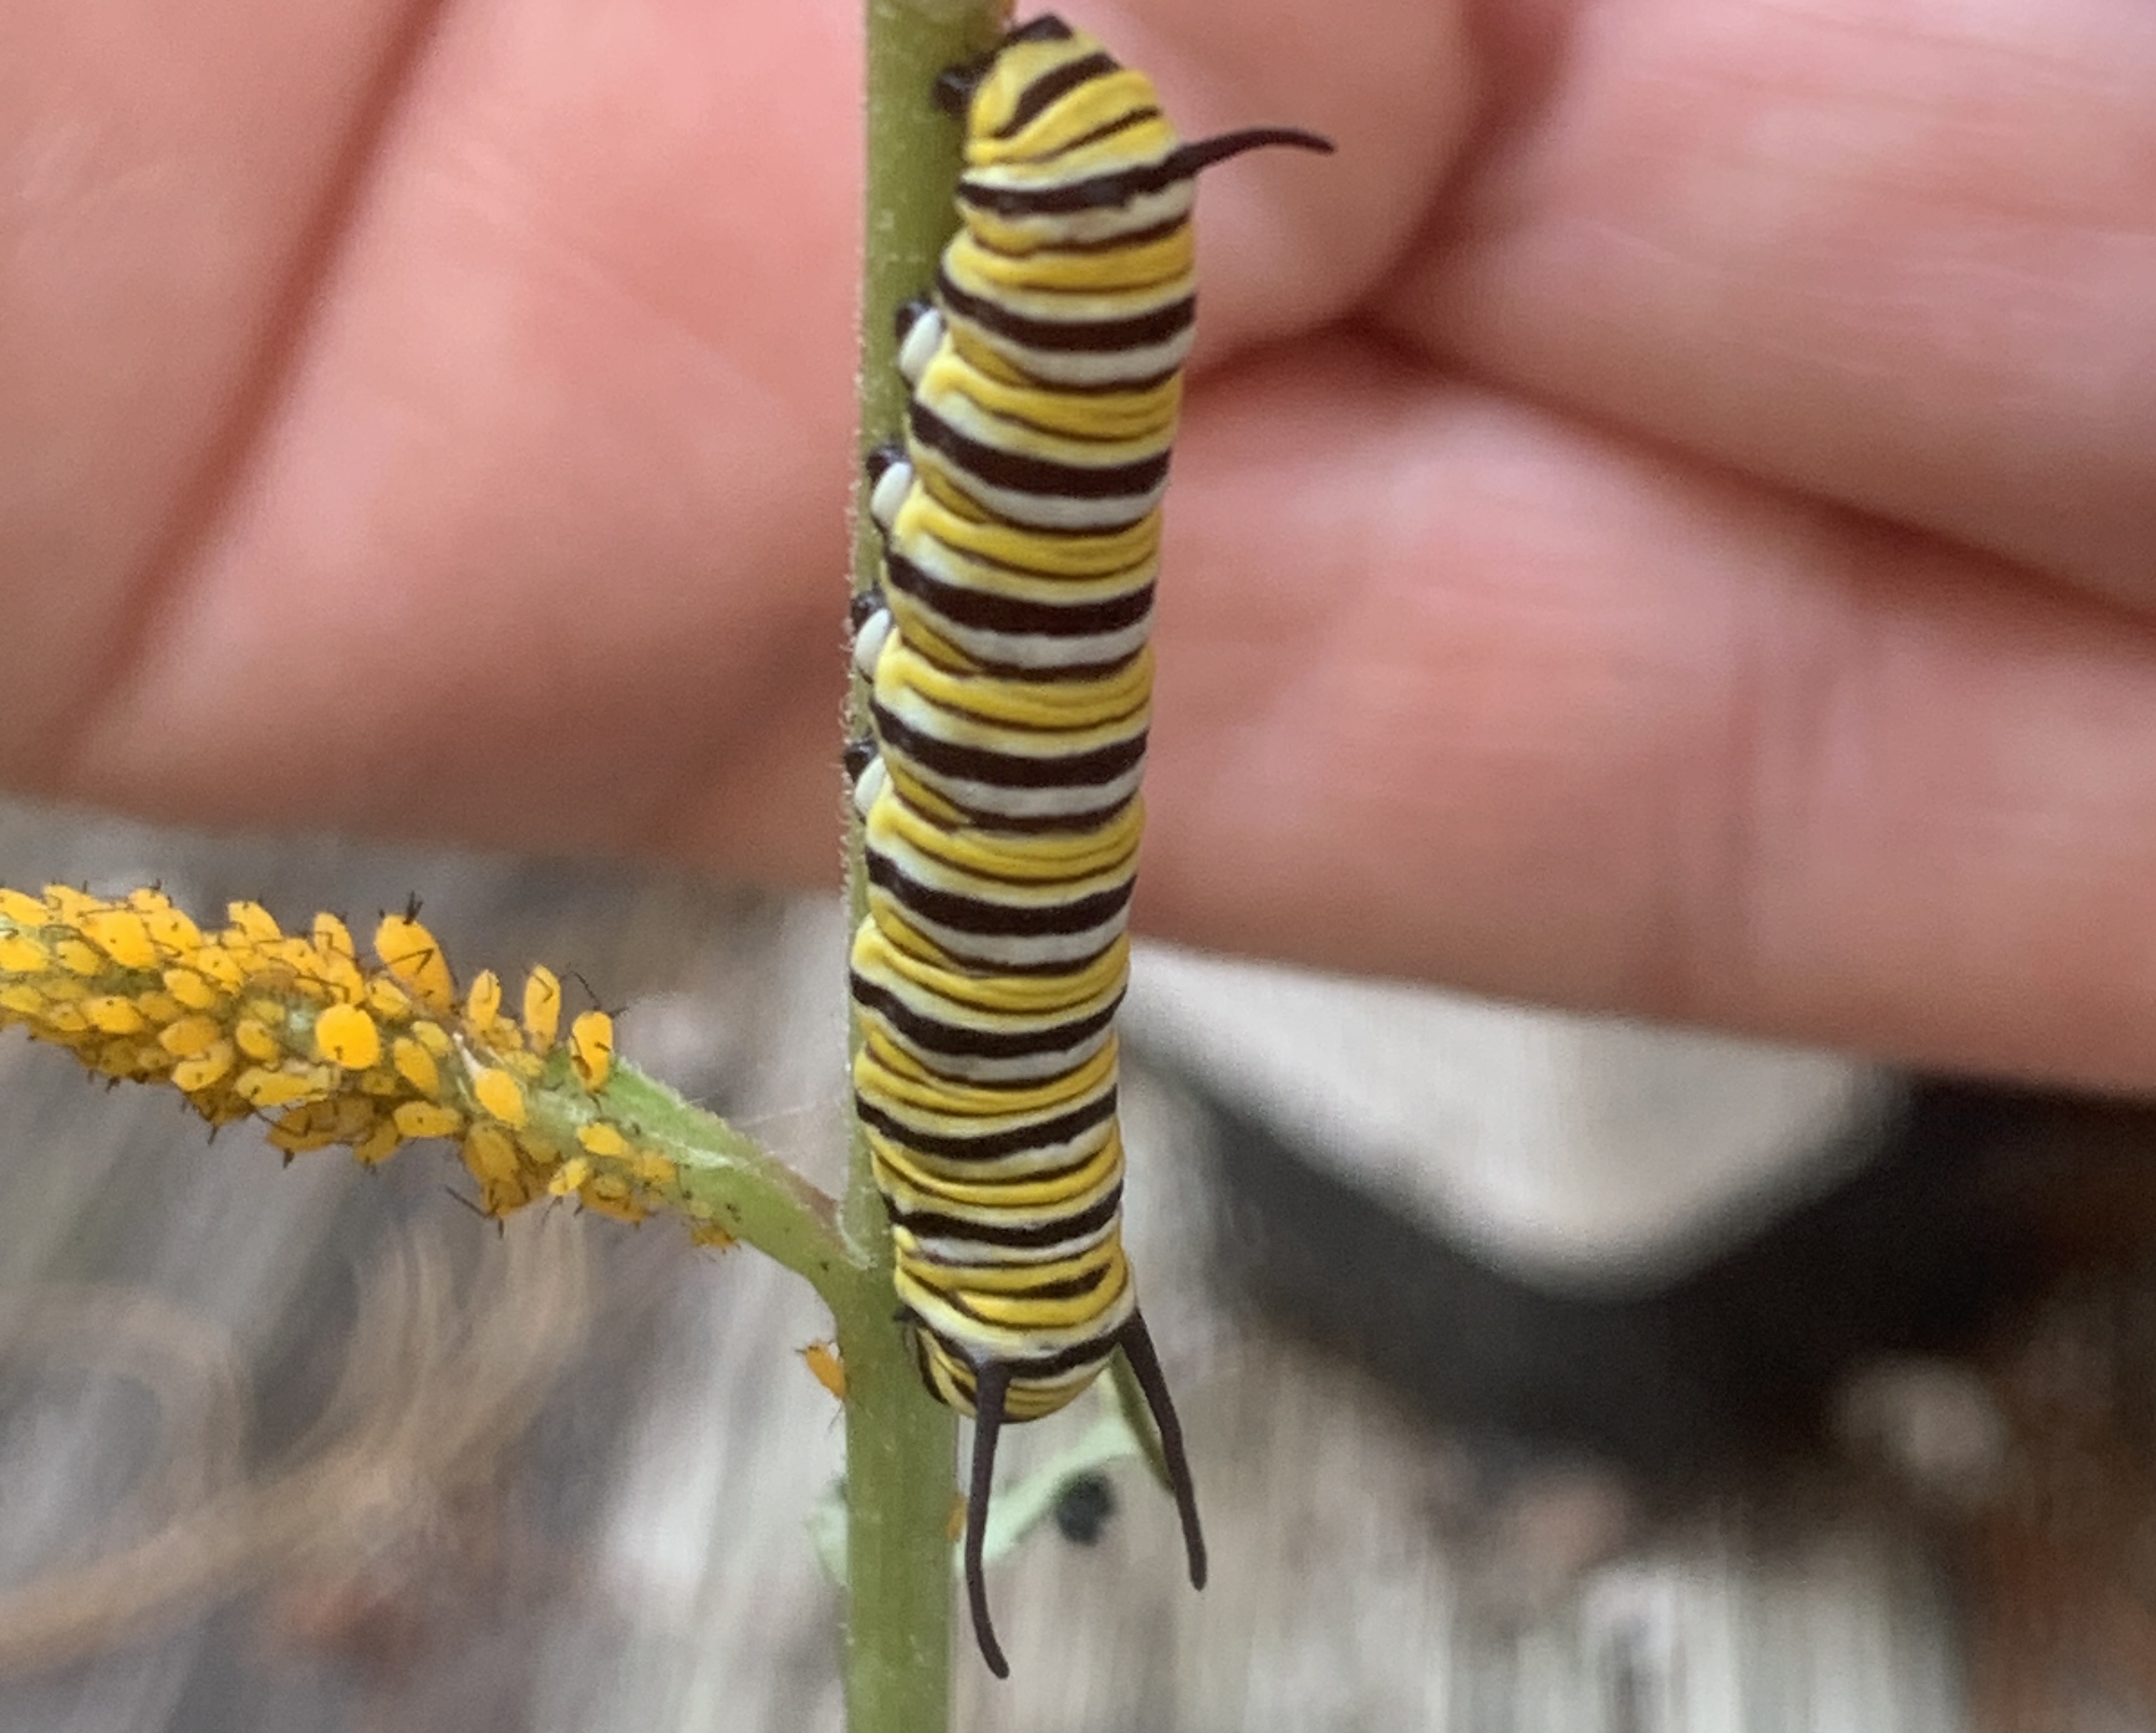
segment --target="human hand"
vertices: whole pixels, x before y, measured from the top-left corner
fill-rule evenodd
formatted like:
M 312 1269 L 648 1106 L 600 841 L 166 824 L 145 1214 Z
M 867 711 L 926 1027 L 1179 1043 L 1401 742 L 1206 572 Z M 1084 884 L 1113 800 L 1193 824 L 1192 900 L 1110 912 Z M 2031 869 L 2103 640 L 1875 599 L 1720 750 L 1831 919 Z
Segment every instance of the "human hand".
M 1260 953 L 1821 1040 L 1934 1063 L 2134 1087 L 2156 1084 L 2156 23 L 2126 0 L 1909 6 L 1667 0 L 1333 8 L 1156 0 L 1081 20 L 1158 78 L 1186 133 L 1275 120 L 1332 132 L 1336 158 L 1258 157 L 1208 177 L 1201 207 L 1204 336 L 1170 505 L 1141 917 L 1151 931 Z M 310 823 L 541 847 L 675 853 L 729 869 L 803 878 L 833 869 L 853 324 L 855 8 L 449 7 L 422 27 L 389 6 L 212 0 L 103 14 L 38 0 L 0 18 L 0 579 L 15 625 L 0 648 L 10 782 L 204 823 Z

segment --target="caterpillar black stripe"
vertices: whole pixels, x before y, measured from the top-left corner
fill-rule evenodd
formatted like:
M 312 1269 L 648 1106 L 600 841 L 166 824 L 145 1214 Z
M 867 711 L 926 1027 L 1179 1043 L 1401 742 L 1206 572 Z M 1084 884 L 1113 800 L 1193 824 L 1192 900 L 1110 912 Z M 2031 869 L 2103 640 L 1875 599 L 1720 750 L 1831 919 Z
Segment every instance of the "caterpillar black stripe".
M 1018 28 L 981 62 L 945 74 L 937 92 L 967 122 L 958 219 L 930 297 L 900 310 L 900 366 L 912 390 L 905 445 L 870 459 L 871 509 L 885 541 L 881 582 L 855 605 L 855 664 L 870 684 L 874 737 L 850 747 L 847 761 L 865 828 L 869 910 L 852 943 L 856 1099 L 896 1237 L 896 1287 L 924 1380 L 936 1397 L 976 1420 L 964 1563 L 974 1631 L 990 1669 L 1008 1674 L 986 1605 L 981 1549 L 999 1428 L 1062 1407 L 1122 1349 L 1147 1398 L 1167 1460 L 1194 1586 L 1204 1585 L 1205 1551 L 1179 1427 L 1137 1298 L 1119 1234 L 1122 1167 L 1114 1016 L 1127 981 L 1127 909 L 1136 869 L 1152 664 L 1147 643 L 1167 473 L 1192 331 L 1194 177 L 1209 164 L 1264 145 L 1332 149 L 1309 132 L 1268 127 L 1183 144 L 1161 114 L 1151 81 L 1053 16 Z

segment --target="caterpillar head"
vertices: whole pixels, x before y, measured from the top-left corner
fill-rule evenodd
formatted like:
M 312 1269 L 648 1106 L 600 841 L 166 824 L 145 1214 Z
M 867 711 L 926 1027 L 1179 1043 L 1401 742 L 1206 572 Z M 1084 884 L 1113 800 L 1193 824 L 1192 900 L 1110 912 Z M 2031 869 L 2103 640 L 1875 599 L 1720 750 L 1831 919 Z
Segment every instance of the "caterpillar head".
M 1178 146 L 1158 107 L 1150 79 L 1118 62 L 1097 39 L 1049 13 L 1011 30 L 993 52 L 941 74 L 933 89 L 937 106 L 966 121 L 970 161 L 983 151 L 990 156 L 1022 132 L 1029 133 L 1029 155 L 1060 136 L 1065 148 L 1111 129 L 1134 161 L 1146 156 L 1148 132 L 1168 149 L 1164 162 L 1156 155 L 1157 172 L 1178 180 L 1248 150 L 1279 146 L 1331 153 L 1332 141 L 1301 128 L 1272 126 L 1250 128 Z M 1102 192 L 1103 202 L 1116 202 L 1126 195 L 1109 190 Z M 1045 117 L 1050 120 L 1045 140 L 1038 136 Z
M 1014 46 L 1033 43 L 1069 43 L 1077 39 L 1077 33 L 1055 14 L 1045 14 L 1008 32 L 995 49 L 962 64 L 946 69 L 937 78 L 932 90 L 937 107 L 962 121 L 968 118 L 977 90 L 1004 54 Z

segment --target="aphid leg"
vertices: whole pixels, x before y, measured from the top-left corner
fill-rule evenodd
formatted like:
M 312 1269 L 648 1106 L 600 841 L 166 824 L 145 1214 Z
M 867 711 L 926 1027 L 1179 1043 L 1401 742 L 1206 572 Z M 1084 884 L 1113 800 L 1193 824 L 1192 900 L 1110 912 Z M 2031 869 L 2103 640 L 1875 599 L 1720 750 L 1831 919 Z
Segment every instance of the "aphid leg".
M 1203 1589 L 1207 1577 L 1207 1559 L 1192 1479 L 1179 1422 L 1153 1345 L 1142 1314 L 1134 1311 L 1116 1337 L 1142 1390 L 1158 1431 L 1185 1541 L 1189 1577 L 1194 1588 Z
M 977 1370 L 973 1459 L 967 1514 L 964 1570 L 970 1611 L 977 1641 L 988 1669 L 998 1679 L 1009 1678 L 1009 1664 L 994 1635 L 986 1592 L 983 1553 L 998 1439 L 1004 1419 L 1011 1369 L 1006 1363 L 989 1361 Z

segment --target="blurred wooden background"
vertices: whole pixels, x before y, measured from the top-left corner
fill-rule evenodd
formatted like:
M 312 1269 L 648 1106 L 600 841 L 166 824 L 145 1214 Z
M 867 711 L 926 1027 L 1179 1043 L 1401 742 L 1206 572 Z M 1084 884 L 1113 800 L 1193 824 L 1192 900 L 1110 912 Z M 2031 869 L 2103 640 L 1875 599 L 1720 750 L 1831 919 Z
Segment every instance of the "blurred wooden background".
M 962 1654 L 958 1723 L 966 1729 L 1676 1733 L 1675 1730 L 2123 1730 L 2156 1725 L 2156 1305 L 2147 1116 L 2135 1110 L 1925 1087 L 1872 1151 L 1675 1276 L 1600 1296 L 1558 1289 L 1495 1264 L 1298 1145 L 1278 1121 L 1158 1045 L 1131 1085 L 1134 1252 L 1191 1435 L 1214 1556 L 1213 1587 L 1188 1592 L 1166 1502 L 1128 1473 L 1097 1545 L 1039 1536 L 993 1582 L 1016 1677 L 999 1686 Z M 0 1730 L 646 1733 L 838 1727 L 835 1612 L 802 1525 L 839 1466 L 837 1410 L 793 1351 L 827 1332 L 812 1296 L 751 1254 L 695 1251 L 679 1231 L 535 1211 L 501 1231 L 459 1205 L 459 1172 L 425 1147 L 367 1173 L 334 1151 L 284 1167 L 245 1125 L 213 1141 L 167 1095 L 96 1088 L 66 1058 L 8 1037 L 0 1065 Z M 840 1167 L 843 925 L 835 910 L 669 874 L 308 842 L 218 842 L 69 813 L 0 806 L 0 883 L 162 884 L 198 914 L 249 895 L 290 920 L 327 906 L 363 925 L 416 891 L 462 973 L 544 961 L 620 1007 L 622 1049 L 831 1182 Z

